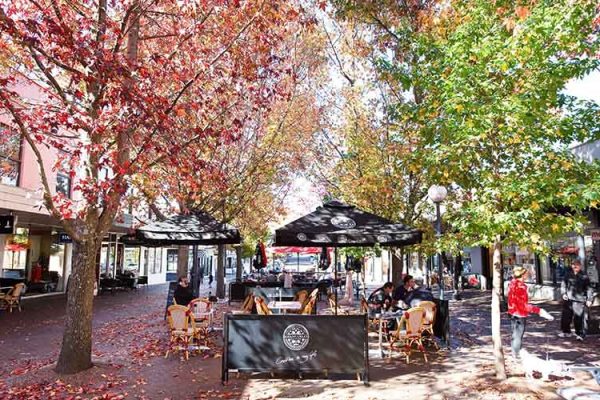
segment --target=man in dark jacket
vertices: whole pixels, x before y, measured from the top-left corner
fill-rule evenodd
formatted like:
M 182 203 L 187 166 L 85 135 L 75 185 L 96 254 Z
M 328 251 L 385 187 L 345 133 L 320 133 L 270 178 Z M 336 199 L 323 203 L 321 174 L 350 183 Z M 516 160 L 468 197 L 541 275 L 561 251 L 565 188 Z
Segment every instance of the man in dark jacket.
M 189 286 L 189 282 L 187 277 L 183 276 L 179 278 L 178 284 L 175 290 L 174 294 L 174 298 L 177 304 L 187 306 L 194 297 L 192 292 L 192 288 Z
M 566 271 L 564 278 L 561 284 L 561 292 L 563 300 L 563 306 L 561 322 L 561 330 L 560 337 L 567 337 L 571 336 L 571 322 L 573 322 L 575 329 L 575 336 L 577 340 L 582 341 L 585 336 L 587 326 L 587 308 L 591 306 L 593 298 L 593 293 L 588 275 L 582 269 L 581 261 L 574 261 L 571 268 Z
M 396 301 L 400 300 L 404 302 L 407 296 L 415 287 L 415 281 L 412 275 L 407 274 L 403 279 L 403 285 L 398 286 L 394 293 L 393 299 Z

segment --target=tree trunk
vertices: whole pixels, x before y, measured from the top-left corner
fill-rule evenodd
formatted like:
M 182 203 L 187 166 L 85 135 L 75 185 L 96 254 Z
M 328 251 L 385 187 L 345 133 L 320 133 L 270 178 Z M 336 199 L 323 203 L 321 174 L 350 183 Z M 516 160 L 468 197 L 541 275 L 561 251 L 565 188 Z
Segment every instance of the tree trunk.
M 216 282 L 216 296 L 221 299 L 225 298 L 225 277 L 224 279 L 225 271 L 225 258 L 226 252 L 225 245 L 218 245 L 217 265 L 217 269 L 215 274 Z
M 186 246 L 178 246 L 177 269 L 177 276 L 179 277 L 188 275 L 189 250 L 189 246 L 185 245 Z
M 462 259 L 462 255 L 459 253 L 455 259 L 453 271 L 454 275 L 454 288 L 457 292 L 461 290 L 461 278 L 463 266 Z
M 391 280 L 395 285 L 399 285 L 402 281 L 403 267 L 403 251 L 404 250 L 400 249 L 400 256 L 397 255 L 395 251 L 392 251 L 392 269 Z
M 493 349 L 496 377 L 501 380 L 507 379 L 504 356 L 502 347 L 501 326 L 501 315 L 500 308 L 502 277 L 502 266 L 501 262 L 502 242 L 500 237 L 498 236 L 494 244 L 493 261 L 493 279 L 492 302 L 491 313 Z
M 242 247 L 241 245 L 236 247 L 235 246 L 236 252 L 236 278 L 239 282 L 240 281 L 242 280 L 243 270 Z
M 93 242 L 78 243 L 73 241 L 72 269 L 67 298 L 67 309 L 61 350 L 55 371 L 62 374 L 70 374 L 82 371 L 92 366 L 91 356 L 92 346 L 92 312 L 96 262 L 97 245 Z

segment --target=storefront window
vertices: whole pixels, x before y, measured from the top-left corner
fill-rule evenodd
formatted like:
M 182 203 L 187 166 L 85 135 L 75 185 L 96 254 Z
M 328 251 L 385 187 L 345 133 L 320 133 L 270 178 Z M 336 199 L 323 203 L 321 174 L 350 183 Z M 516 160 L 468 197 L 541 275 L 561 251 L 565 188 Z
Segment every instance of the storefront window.
M 158 274 L 162 272 L 162 249 L 158 248 L 152 248 L 148 250 L 148 263 L 150 274 Z
M 534 253 L 525 248 L 520 247 L 513 245 L 503 247 L 503 254 L 504 280 L 506 281 L 512 279 L 513 275 L 512 271 L 515 266 L 520 266 L 525 268 L 529 271 L 526 281 L 528 283 L 537 283 L 537 272 L 535 266 L 535 257 Z
M 177 270 L 178 256 L 178 250 L 174 249 L 167 249 L 166 261 L 167 263 L 167 272 L 176 272 Z
M 4 129 L 0 129 L 0 183 L 12 186 L 17 186 L 19 182 L 19 178 L 21 163 L 20 157 L 21 155 L 21 136 L 15 131 Z
M 22 270 L 21 275 L 24 275 L 27 263 L 27 256 L 29 248 L 30 248 L 29 233 L 28 229 L 22 228 L 17 228 L 16 234 L 7 236 L 3 261 L 3 269 L 8 270 Z
M 554 265 L 554 283 L 559 284 L 563 279 L 566 271 L 571 265 L 573 261 L 579 258 L 579 249 L 576 236 L 564 237 L 552 243 L 552 261 Z
M 140 247 L 128 247 L 124 249 L 124 269 L 128 271 L 139 271 Z

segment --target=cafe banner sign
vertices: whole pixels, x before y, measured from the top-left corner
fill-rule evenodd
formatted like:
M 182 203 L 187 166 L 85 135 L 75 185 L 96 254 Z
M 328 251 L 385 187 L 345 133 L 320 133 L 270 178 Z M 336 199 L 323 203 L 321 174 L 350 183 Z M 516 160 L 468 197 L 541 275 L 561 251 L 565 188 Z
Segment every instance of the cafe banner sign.
M 366 384 L 368 380 L 368 364 L 367 319 L 366 315 L 266 315 L 226 314 L 224 324 L 224 342 L 222 380 L 227 382 L 229 372 L 257 372 L 277 374 L 290 373 L 301 375 L 302 373 L 331 374 L 345 374 L 358 375 Z M 338 332 L 342 336 L 337 336 L 334 332 Z
M 591 232 L 591 236 L 593 241 L 600 241 L 600 230 L 592 230 Z

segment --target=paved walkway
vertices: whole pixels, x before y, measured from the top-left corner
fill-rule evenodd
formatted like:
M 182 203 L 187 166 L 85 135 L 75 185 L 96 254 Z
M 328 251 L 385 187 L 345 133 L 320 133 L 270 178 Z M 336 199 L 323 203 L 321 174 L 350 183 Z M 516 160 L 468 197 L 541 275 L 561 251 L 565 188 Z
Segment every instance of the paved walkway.
M 177 356 L 163 357 L 167 337 L 166 326 L 163 317 L 167 285 L 157 285 L 131 292 L 105 294 L 96 298 L 94 306 L 94 368 L 74 376 L 56 376 L 51 367 L 59 350 L 64 320 L 65 296 L 26 300 L 22 313 L 0 314 L 0 351 L 3 361 L 0 365 L 0 399 L 53 398 L 114 398 L 149 399 L 320 399 L 455 399 L 470 398 L 493 399 L 553 399 L 558 388 L 579 385 L 600 389 L 587 373 L 578 373 L 551 381 L 525 379 L 522 367 L 508 360 L 510 379 L 498 385 L 493 379 L 489 308 L 489 293 L 469 292 L 466 300 L 451 304 L 452 350 L 430 355 L 428 364 L 416 353 L 408 367 L 400 357 L 383 360 L 375 356 L 376 351 L 371 352 L 371 384 L 369 388 L 354 380 L 294 379 L 270 379 L 264 376 L 234 376 L 225 388 L 220 384 L 221 350 L 222 341 L 219 332 L 212 336 L 209 351 L 186 362 Z M 545 358 L 547 350 L 549 358 L 585 364 L 598 363 L 600 356 L 600 341 L 598 337 L 588 337 L 584 343 L 555 337 L 559 322 L 548 323 L 532 316 L 525 340 L 525 348 Z M 543 305 L 559 319 L 559 304 Z M 508 347 L 508 321 L 503 318 L 504 338 Z M 332 340 L 343 340 L 343 333 L 332 331 Z M 228 310 L 226 303 L 218 306 L 220 312 Z M 370 345 L 375 351 L 375 336 Z

